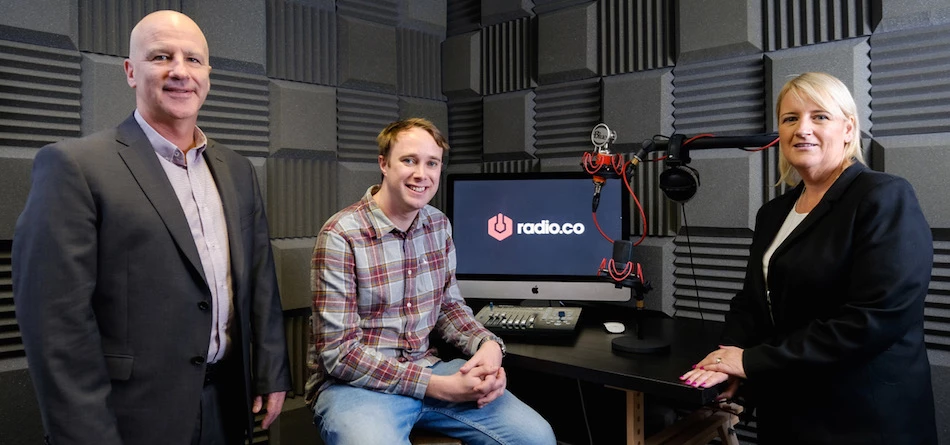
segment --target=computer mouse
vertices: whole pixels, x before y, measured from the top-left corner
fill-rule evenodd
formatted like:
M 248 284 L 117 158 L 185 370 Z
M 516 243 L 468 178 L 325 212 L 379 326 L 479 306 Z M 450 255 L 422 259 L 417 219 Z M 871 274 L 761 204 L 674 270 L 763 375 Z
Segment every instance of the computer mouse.
M 625 332 L 625 327 L 623 323 L 617 322 L 604 322 L 604 326 L 607 331 L 614 334 L 619 334 Z

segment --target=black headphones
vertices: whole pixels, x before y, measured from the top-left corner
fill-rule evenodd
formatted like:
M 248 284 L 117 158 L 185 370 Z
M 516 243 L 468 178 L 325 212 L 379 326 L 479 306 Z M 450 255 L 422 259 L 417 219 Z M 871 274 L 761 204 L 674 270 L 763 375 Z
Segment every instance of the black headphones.
M 669 200 L 679 203 L 684 203 L 691 199 L 695 194 L 700 183 L 698 171 L 684 164 L 671 167 L 661 173 L 659 180 L 659 186 Z

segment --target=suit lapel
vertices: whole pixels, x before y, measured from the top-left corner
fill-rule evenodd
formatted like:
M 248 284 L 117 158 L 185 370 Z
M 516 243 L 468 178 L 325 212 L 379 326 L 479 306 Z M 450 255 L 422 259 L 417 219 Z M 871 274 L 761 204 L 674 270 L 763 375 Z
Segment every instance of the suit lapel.
M 864 165 L 857 162 L 845 170 L 826 193 L 818 204 L 808 215 L 791 233 L 774 252 L 773 257 L 778 256 L 811 228 L 833 209 L 834 205 L 857 177 L 862 172 L 868 168 Z M 778 225 L 772 233 L 772 239 L 777 232 L 780 226 L 784 223 L 785 217 L 791 209 L 790 206 L 787 211 L 781 215 L 780 219 L 777 218 Z M 796 201 L 802 190 L 799 190 L 794 196 Z M 802 188 L 801 184 L 796 189 Z M 794 200 L 792 204 L 794 207 Z
M 174 241 L 199 275 L 207 283 L 195 243 L 185 216 L 178 201 L 176 194 L 169 181 L 152 146 L 134 118 L 130 117 L 118 127 L 117 142 L 123 146 L 117 152 L 127 166 L 138 184 L 163 221 Z
M 239 200 L 236 193 L 237 188 L 228 165 L 221 156 L 220 151 L 214 142 L 210 140 L 204 154 L 218 191 L 224 211 L 228 235 L 231 272 L 232 270 L 232 284 L 235 288 L 235 295 L 237 295 L 237 285 L 242 282 L 242 276 L 244 256 L 242 238 L 241 218 Z

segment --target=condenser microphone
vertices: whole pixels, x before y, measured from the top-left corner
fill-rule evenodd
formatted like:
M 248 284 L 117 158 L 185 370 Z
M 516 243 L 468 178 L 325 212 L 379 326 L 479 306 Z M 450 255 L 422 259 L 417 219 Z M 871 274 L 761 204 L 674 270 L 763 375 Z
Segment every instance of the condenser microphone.
M 600 123 L 594 127 L 591 133 L 591 141 L 594 147 L 594 151 L 585 158 L 590 160 L 590 164 L 585 160 L 585 166 L 592 175 L 592 179 L 595 187 L 592 202 L 592 212 L 596 213 L 599 204 L 601 191 L 608 177 L 612 177 L 616 176 L 618 172 L 614 170 L 614 158 L 607 146 L 616 139 L 616 133 L 609 129 L 606 124 Z

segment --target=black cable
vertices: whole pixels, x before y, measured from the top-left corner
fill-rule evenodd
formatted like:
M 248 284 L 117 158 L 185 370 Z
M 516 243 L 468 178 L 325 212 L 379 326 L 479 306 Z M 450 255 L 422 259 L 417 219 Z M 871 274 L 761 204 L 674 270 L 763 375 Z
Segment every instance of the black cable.
M 584 400 L 580 379 L 575 379 L 577 384 L 581 407 L 587 433 L 589 441 L 589 445 L 593 445 L 592 432 L 589 423 L 585 405 Z
M 698 284 L 696 277 L 695 265 L 693 259 L 693 254 L 691 248 L 691 242 L 688 231 L 688 224 L 685 206 L 685 202 L 681 203 L 683 218 L 683 226 L 686 237 L 686 243 L 687 245 L 691 268 L 691 274 L 693 278 L 697 301 L 697 308 L 702 323 L 704 323 L 704 316 L 700 304 L 700 298 Z M 675 310 L 674 315 L 675 317 Z

